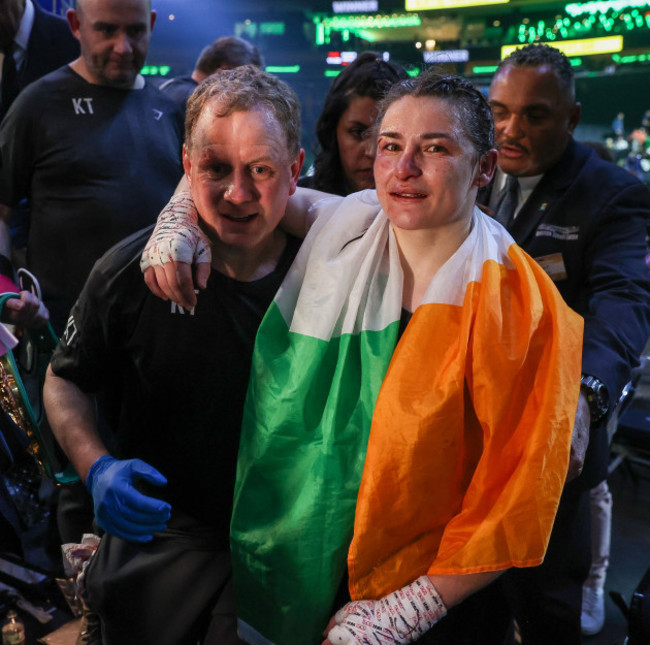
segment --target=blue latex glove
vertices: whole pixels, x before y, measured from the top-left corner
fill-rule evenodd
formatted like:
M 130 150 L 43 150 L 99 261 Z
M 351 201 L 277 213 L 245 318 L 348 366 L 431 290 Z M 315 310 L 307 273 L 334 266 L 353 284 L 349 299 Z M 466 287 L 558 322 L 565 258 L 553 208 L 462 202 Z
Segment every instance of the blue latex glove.
M 89 469 L 86 485 L 94 500 L 95 518 L 100 527 L 109 533 L 130 542 L 144 543 L 152 540 L 154 532 L 164 530 L 171 513 L 171 506 L 164 501 L 143 495 L 133 485 L 139 478 L 157 486 L 164 486 L 167 482 L 166 478 L 154 468 L 140 459 L 118 460 L 111 456 L 105 455 L 96 460 Z

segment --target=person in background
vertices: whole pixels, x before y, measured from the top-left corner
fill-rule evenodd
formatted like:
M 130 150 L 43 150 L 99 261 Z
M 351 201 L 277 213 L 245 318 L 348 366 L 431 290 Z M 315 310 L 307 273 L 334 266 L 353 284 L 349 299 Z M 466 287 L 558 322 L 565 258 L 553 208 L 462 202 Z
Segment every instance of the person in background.
M 263 58 L 257 47 L 245 40 L 235 36 L 225 36 L 217 39 L 203 49 L 196 62 L 195 67 L 191 75 L 172 78 L 163 82 L 159 88 L 180 106 L 184 111 L 188 99 L 198 84 L 217 71 L 245 65 L 254 65 L 262 70 L 264 63 Z
M 603 629 L 605 621 L 605 597 L 604 590 L 609 563 L 611 540 L 612 507 L 613 501 L 607 480 L 603 480 L 589 492 L 590 501 L 591 541 L 591 563 L 588 576 L 583 585 L 582 596 L 581 629 L 583 634 L 589 636 L 597 634 Z
M 66 21 L 60 17 L 46 11 L 35 0 L 0 0 L 0 51 L 2 55 L 0 83 L 0 120 L 2 119 L 19 93 L 30 83 L 78 57 L 79 53 L 79 44 L 70 31 Z
M 566 56 L 552 46 L 532 44 L 519 49 L 499 63 L 488 93 L 495 125 L 498 167 L 492 184 L 479 195 L 479 202 L 488 205 L 521 247 L 540 263 L 556 285 L 568 305 L 585 318 L 580 402 L 574 433 L 574 457 L 544 563 L 540 567 L 510 570 L 492 587 L 492 603 L 485 597 L 476 611 L 483 609 L 486 620 L 484 632 L 500 644 L 504 633 L 495 625 L 500 621 L 507 626 L 514 612 L 524 644 L 574 644 L 581 641 L 582 589 L 591 564 L 590 545 L 589 491 L 606 478 L 609 451 L 606 423 L 650 335 L 650 282 L 645 264 L 647 223 L 650 216 L 650 192 L 641 182 L 572 138 L 582 110 L 576 101 L 573 70 Z M 587 459 L 581 459 L 588 441 Z
M 402 66 L 384 61 L 377 52 L 362 52 L 352 63 L 345 67 L 332 84 L 327 94 L 323 108 L 316 125 L 316 133 L 320 148 L 315 160 L 312 174 L 301 178 L 299 185 L 338 195 L 345 195 L 367 188 L 374 188 L 373 166 L 374 152 L 372 140 L 368 136 L 377 114 L 377 102 L 382 99 L 393 84 L 408 77 Z
M 0 0 L 0 122 L 20 92 L 29 84 L 79 56 L 79 44 L 71 32 L 66 20 L 44 10 L 35 0 Z M 28 228 L 27 204 L 23 201 L 11 214 L 12 254 L 6 257 L 7 248 L 0 252 L 0 273 L 13 280 L 12 255 L 18 254 L 24 253 Z M 9 217 L 9 210 L 0 200 L 0 218 L 5 219 Z M 18 301 L 13 301 L 10 307 L 15 306 Z
M 616 116 L 612 122 L 612 131 L 616 138 L 623 137 L 625 132 L 624 123 L 625 116 L 623 112 L 618 112 Z
M 138 74 L 145 60 L 156 15 L 148 0 L 79 0 L 76 10 L 67 10 L 70 29 L 81 45 L 81 57 L 32 83 L 19 95 L 0 127 L 0 203 L 12 207 L 26 197 L 29 208 L 29 235 L 27 243 L 27 267 L 39 279 L 55 332 L 61 335 L 71 308 L 94 262 L 118 240 L 152 222 L 182 176 L 181 155 L 183 118 L 176 105 Z M 7 215 L 0 224 L 0 248 L 5 255 L 11 255 Z M 137 206 L 131 195 L 138 193 Z
M 604 626 L 605 620 L 605 599 L 604 592 L 610 554 L 612 513 L 613 500 L 606 478 L 589 491 L 590 518 L 591 524 L 591 564 L 588 576 L 583 585 L 582 597 L 581 627 L 583 635 L 594 635 L 600 632 Z M 600 158 L 613 163 L 614 161 L 607 147 L 600 142 L 584 141 L 583 144 L 593 149 Z M 617 408 L 609 419 L 607 429 L 610 443 L 616 428 Z

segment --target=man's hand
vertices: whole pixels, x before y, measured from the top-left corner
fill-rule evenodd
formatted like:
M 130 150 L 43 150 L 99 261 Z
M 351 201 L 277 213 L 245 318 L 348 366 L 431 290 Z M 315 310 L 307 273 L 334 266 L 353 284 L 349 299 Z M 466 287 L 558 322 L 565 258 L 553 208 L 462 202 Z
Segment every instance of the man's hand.
M 3 322 L 23 327 L 39 327 L 45 325 L 49 319 L 49 312 L 43 303 L 31 291 L 22 291 L 19 298 L 12 298 L 6 301 L 3 308 L 2 321 Z
M 188 310 L 193 308 L 197 301 L 192 273 L 192 265 L 188 263 L 168 260 L 165 264 L 147 267 L 144 271 L 144 280 L 151 292 L 158 297 L 164 300 L 171 300 Z M 206 288 L 211 269 L 210 264 L 203 262 L 196 265 L 195 279 L 197 288 L 202 289 Z
M 574 425 L 571 448 L 569 467 L 567 475 L 567 482 L 571 481 L 579 476 L 582 472 L 586 453 L 589 441 L 589 433 L 591 420 L 590 411 L 586 396 L 581 391 L 579 398 Z
M 414 582 L 377 601 L 367 600 L 350 602 L 339 610 L 328 626 L 327 637 L 322 645 L 364 645 L 369 642 L 378 645 L 405 645 L 415 641 L 425 633 L 446 614 L 446 608 L 439 594 L 428 576 L 422 576 Z
M 164 530 L 171 514 L 171 508 L 169 504 L 161 500 L 146 496 L 139 492 L 134 485 L 137 480 L 141 479 L 157 486 L 163 486 L 168 482 L 163 475 L 140 459 L 118 460 L 108 455 L 104 455 L 96 460 L 89 469 L 86 485 L 93 498 L 96 522 L 107 532 L 130 542 L 142 543 L 152 541 L 154 532 Z
M 198 214 L 189 193 L 184 191 L 174 196 L 160 214 L 155 228 L 143 251 L 140 265 L 145 277 L 146 284 L 155 295 L 165 300 L 169 299 L 188 309 L 192 308 L 196 303 L 191 265 L 196 264 L 196 287 L 205 288 L 210 272 L 211 254 L 209 241 L 198 224 Z

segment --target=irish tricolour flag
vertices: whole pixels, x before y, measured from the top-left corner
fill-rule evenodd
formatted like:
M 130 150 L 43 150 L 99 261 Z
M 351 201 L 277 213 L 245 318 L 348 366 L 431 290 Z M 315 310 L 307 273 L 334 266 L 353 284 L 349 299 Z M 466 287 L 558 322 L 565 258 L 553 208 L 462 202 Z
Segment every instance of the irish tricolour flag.
M 238 613 L 242 635 L 250 642 L 301 645 L 320 644 L 324 627 L 349 590 L 351 598 L 379 598 L 427 573 L 466 573 L 536 565 L 542 561 L 566 473 L 580 380 L 582 320 L 565 306 L 551 281 L 499 225 L 475 208 L 471 233 L 433 279 L 423 300 L 400 337 L 402 274 L 394 233 L 371 190 L 318 204 L 319 216 L 266 316 L 257 337 L 241 441 L 231 536 Z

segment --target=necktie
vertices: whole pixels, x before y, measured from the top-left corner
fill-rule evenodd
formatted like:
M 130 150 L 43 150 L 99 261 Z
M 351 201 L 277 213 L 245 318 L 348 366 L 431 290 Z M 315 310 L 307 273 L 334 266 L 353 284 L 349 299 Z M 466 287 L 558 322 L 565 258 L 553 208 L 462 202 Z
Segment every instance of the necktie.
M 6 49 L 2 67 L 1 90 L 1 96 L 2 112 L 6 113 L 18 93 L 17 80 L 17 72 L 15 60 L 13 54 L 13 46 L 11 45 Z
M 505 227 L 509 228 L 513 220 L 515 211 L 517 207 L 519 194 L 519 185 L 517 177 L 512 175 L 508 175 L 504 188 L 503 188 L 494 214 L 494 218 Z

